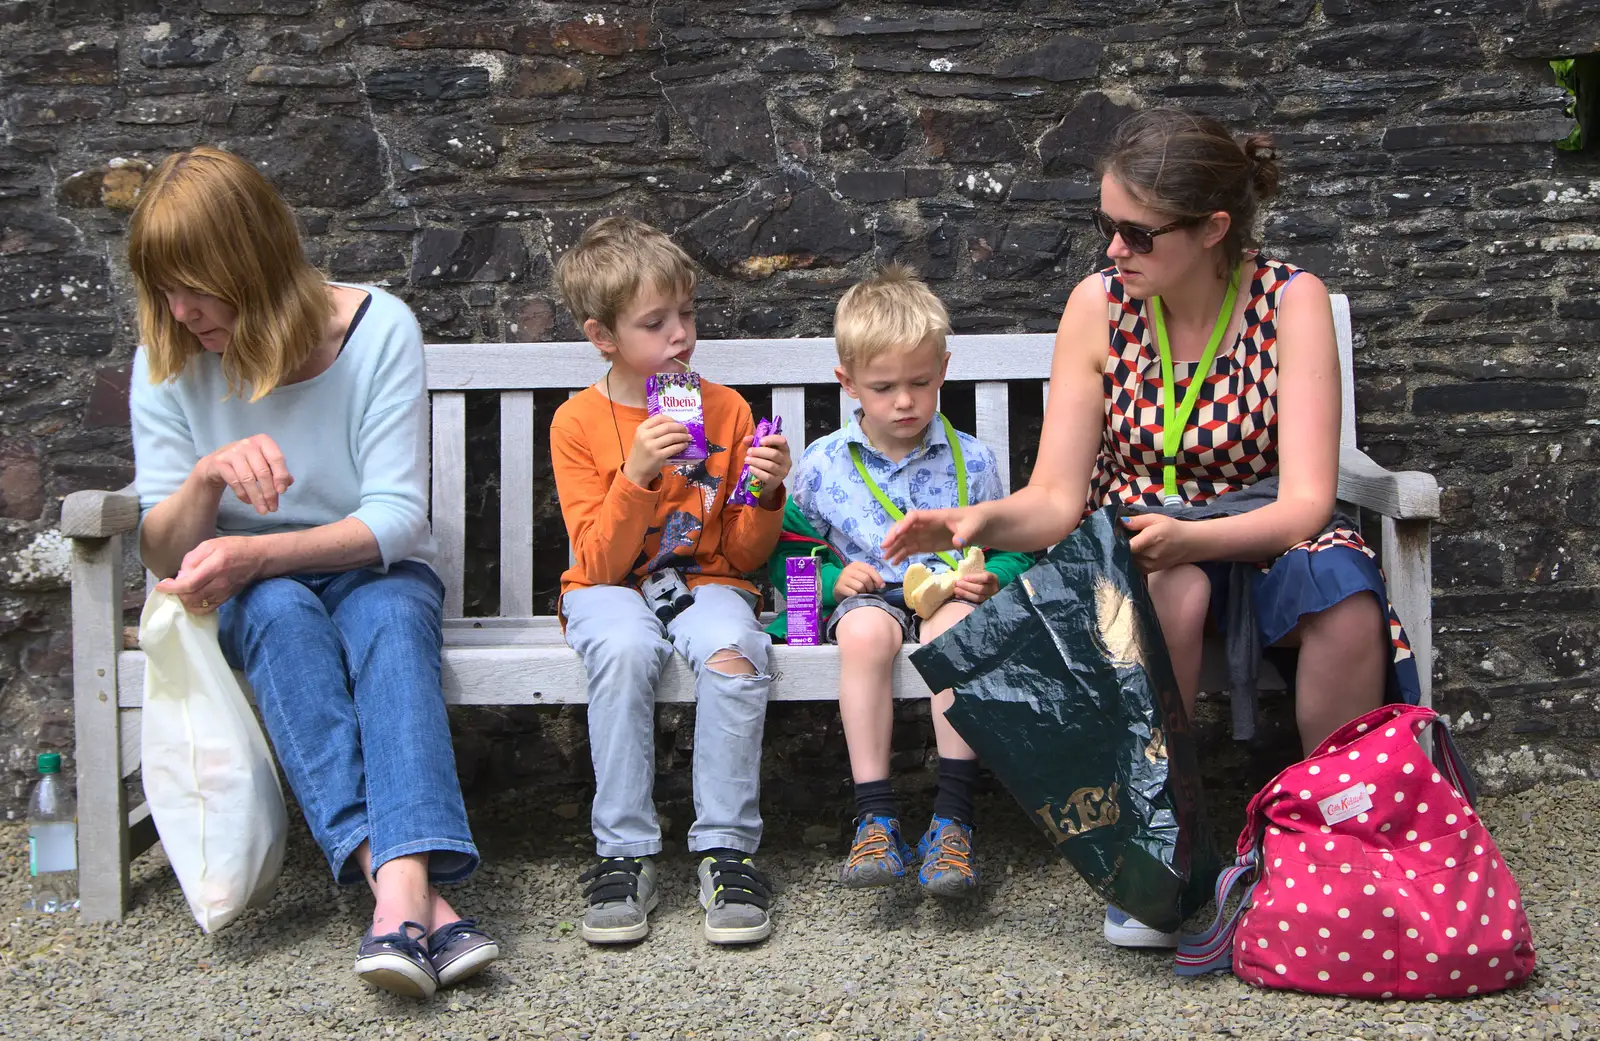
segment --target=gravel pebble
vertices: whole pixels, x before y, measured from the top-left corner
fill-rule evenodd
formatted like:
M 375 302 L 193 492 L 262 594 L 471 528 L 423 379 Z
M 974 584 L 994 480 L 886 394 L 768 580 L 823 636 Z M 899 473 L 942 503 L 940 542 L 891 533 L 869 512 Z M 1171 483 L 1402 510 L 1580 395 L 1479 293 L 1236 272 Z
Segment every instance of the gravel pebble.
M 1538 973 L 1519 991 L 1460 1002 L 1377 1003 L 1255 990 L 1226 974 L 1181 981 L 1161 954 L 1113 950 L 1100 939 L 1101 907 L 1008 799 L 980 799 L 982 897 L 953 907 L 923 897 L 913 884 L 875 893 L 845 893 L 836 884 L 843 807 L 819 807 L 810 819 L 768 820 L 769 840 L 758 862 L 780 886 L 772 940 L 752 949 L 717 949 L 703 942 L 690 857 L 679 847 L 662 858 L 664 889 L 650 939 L 632 948 L 590 948 L 573 929 L 581 910 L 576 877 L 586 864 L 586 813 L 571 813 L 570 793 L 507 793 L 471 807 L 486 864 L 472 881 L 448 895 L 500 937 L 507 956 L 490 971 L 423 1004 L 369 991 L 349 970 L 371 907 L 365 892 L 334 888 L 304 827 L 296 821 L 284 877 L 271 906 L 208 938 L 197 930 L 158 846 L 133 864 L 134 908 L 120 926 L 11 913 L 0 938 L 0 1037 L 125 1039 L 348 1038 L 419 1036 L 441 1039 L 740 1039 L 826 1041 L 854 1039 L 1102 1038 L 1511 1039 L 1600 1037 L 1600 918 L 1592 887 L 1600 852 L 1600 782 L 1576 782 L 1484 802 L 1483 813 L 1520 881 L 1539 953 Z M 0 824 L 0 908 L 19 909 L 26 887 L 26 830 Z M 1235 804 L 1217 815 L 1226 829 L 1241 818 Z

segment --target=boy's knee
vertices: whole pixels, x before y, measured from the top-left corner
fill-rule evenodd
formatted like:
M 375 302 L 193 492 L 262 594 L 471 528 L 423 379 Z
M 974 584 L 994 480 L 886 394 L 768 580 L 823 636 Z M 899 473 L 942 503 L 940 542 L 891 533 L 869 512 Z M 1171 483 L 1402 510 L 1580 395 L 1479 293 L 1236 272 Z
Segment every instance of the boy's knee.
M 725 635 L 718 648 L 705 659 L 702 667 L 723 675 L 738 676 L 760 676 L 765 674 L 768 666 L 771 639 L 762 631 L 753 627 L 749 630 Z M 718 646 L 708 639 L 707 644 Z
M 716 652 L 706 660 L 706 668 L 724 675 L 735 676 L 747 676 L 756 675 L 758 671 L 753 662 L 738 649 L 726 648 Z
M 851 611 L 840 618 L 835 628 L 834 638 L 842 654 L 852 658 L 887 659 L 898 653 L 903 641 L 903 631 L 899 621 L 886 611 L 873 607 L 862 607 Z
M 601 634 L 585 642 L 583 653 L 586 665 L 603 668 L 609 666 L 642 666 L 659 671 L 670 652 L 670 648 L 658 634 L 639 627 L 618 625 L 607 629 Z

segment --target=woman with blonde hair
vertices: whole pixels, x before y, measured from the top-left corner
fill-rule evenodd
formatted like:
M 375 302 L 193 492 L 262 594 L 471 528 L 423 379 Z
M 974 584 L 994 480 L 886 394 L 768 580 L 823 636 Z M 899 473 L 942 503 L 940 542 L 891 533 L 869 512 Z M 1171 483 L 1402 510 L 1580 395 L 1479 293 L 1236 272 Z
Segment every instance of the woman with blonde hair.
M 192 612 L 218 611 L 221 645 L 231 664 L 245 672 L 289 783 L 339 884 L 366 880 L 376 898 L 372 925 L 360 942 L 355 972 L 379 988 L 423 998 L 498 958 L 498 944 L 448 904 L 434 886 L 464 880 L 479 863 L 459 787 L 441 685 L 442 585 L 430 565 L 435 551 L 427 516 L 429 416 L 420 328 L 405 303 L 377 288 L 329 282 L 305 260 L 292 212 L 256 169 L 228 152 L 202 147 L 170 157 L 154 172 L 132 216 L 128 258 L 137 291 L 141 340 L 130 390 L 143 561 Z

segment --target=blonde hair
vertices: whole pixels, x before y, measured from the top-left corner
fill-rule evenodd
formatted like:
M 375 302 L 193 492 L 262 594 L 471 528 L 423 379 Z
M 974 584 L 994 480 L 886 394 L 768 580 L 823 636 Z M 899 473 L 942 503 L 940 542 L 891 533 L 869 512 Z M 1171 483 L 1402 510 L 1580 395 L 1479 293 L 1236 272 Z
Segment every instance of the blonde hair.
M 851 287 L 839 301 L 835 312 L 834 335 L 840 364 L 847 368 L 866 363 L 889 351 L 911 351 L 921 346 L 931 338 L 940 352 L 944 351 L 950 325 L 947 310 L 938 298 L 911 268 L 896 265 L 885 268 L 876 275 Z
M 665 234 L 645 222 L 626 216 L 616 216 L 600 219 L 587 228 L 577 244 L 564 253 L 555 266 L 555 283 L 566 305 L 580 328 L 591 318 L 615 333 L 616 317 L 631 303 L 642 286 L 648 284 L 660 292 L 680 291 L 691 295 L 697 283 L 696 267 L 688 255 Z
M 950 334 L 950 314 L 915 270 L 895 264 L 845 290 L 834 310 L 834 343 L 838 350 L 838 363 L 848 368 L 866 363 L 892 350 L 915 350 L 930 339 L 944 352 L 944 338 Z
M 136 286 L 140 332 L 153 383 L 177 378 L 204 346 L 170 311 L 162 288 L 182 287 L 218 298 L 237 312 L 237 320 L 221 359 L 230 394 L 258 401 L 304 364 L 322 340 L 333 311 L 325 277 L 305 259 L 294 217 L 286 203 L 250 163 L 219 149 L 203 146 L 164 159 L 144 188 L 132 217 L 127 256 Z

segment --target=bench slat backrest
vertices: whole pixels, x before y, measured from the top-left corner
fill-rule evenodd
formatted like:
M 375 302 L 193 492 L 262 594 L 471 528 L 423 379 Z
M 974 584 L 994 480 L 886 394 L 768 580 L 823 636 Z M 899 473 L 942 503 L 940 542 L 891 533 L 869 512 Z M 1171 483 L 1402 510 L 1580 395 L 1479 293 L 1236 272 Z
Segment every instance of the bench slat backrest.
M 449 390 L 432 394 L 432 452 L 431 519 L 437 545 L 436 569 L 445 588 L 444 612 L 446 617 L 460 617 L 463 609 L 463 588 L 466 472 L 465 461 L 465 394 Z
M 603 377 L 606 365 L 591 344 L 581 343 L 434 344 L 426 347 L 428 381 L 433 403 L 432 523 L 439 548 L 437 568 L 446 588 L 445 617 L 462 616 L 466 505 L 466 391 L 499 391 L 500 616 L 527 617 L 534 613 L 533 495 L 536 460 L 549 449 L 536 438 L 535 391 L 567 391 L 569 395 Z M 707 380 L 749 388 L 754 374 L 770 391 L 770 409 L 755 398 L 756 415 L 781 415 L 798 457 L 806 426 L 805 389 L 834 384 L 837 355 L 829 337 L 768 340 L 701 340 L 695 349 L 695 367 Z M 949 381 L 974 384 L 975 435 L 995 451 L 1004 488 L 1011 489 L 1010 383 L 1040 384 L 1043 401 L 1048 400 L 1053 334 L 952 335 Z M 1355 444 L 1350 311 L 1346 298 L 1335 295 L 1333 303 L 1342 378 L 1341 443 Z M 838 420 L 841 424 L 854 412 L 855 402 L 840 390 Z
M 533 507 L 535 450 L 534 396 L 531 391 L 502 391 L 500 397 L 500 546 L 500 611 L 503 616 L 528 616 L 533 614 Z

